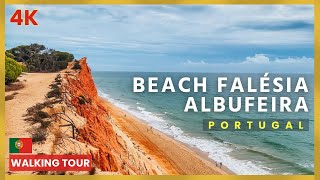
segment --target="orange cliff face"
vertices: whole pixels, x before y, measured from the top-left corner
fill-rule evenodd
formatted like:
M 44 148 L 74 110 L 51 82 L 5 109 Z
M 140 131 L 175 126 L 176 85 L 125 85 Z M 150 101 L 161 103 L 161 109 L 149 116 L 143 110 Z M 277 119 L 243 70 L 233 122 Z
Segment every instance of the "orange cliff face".
M 142 158 L 137 157 L 139 152 L 134 152 L 134 150 L 128 150 L 127 145 L 115 131 L 111 123 L 111 117 L 107 110 L 103 105 L 97 93 L 97 90 L 91 75 L 91 71 L 86 62 L 86 58 L 82 58 L 79 62 L 82 70 L 71 70 L 75 72 L 66 73 L 64 77 L 66 83 L 64 87 L 68 94 L 69 93 L 69 101 L 75 109 L 78 114 L 86 119 L 86 123 L 85 126 L 78 129 L 79 133 L 78 140 L 82 142 L 87 143 L 99 150 L 99 153 L 93 155 L 93 161 L 95 165 L 103 171 L 118 172 L 122 174 L 158 174 L 159 170 L 154 169 L 146 166 L 147 162 L 142 162 Z

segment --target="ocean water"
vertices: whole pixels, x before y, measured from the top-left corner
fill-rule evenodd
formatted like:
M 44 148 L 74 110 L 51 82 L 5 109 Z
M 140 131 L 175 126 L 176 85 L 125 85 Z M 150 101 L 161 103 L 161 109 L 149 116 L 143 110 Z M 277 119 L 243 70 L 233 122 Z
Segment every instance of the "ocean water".
M 313 74 L 270 74 L 269 77 L 274 77 L 279 76 L 292 78 L 292 82 L 296 82 L 297 78 L 302 76 L 306 79 L 309 93 L 281 93 L 281 96 L 289 96 L 294 103 L 298 96 L 304 96 L 308 106 L 309 112 L 301 113 L 284 113 L 279 112 L 273 113 L 259 113 L 253 110 L 249 114 L 242 111 L 235 113 L 227 111 L 220 113 L 209 112 L 205 113 L 199 112 L 183 112 L 188 97 L 193 96 L 199 105 L 200 97 L 205 96 L 207 99 L 207 107 L 212 107 L 212 97 L 219 96 L 227 97 L 232 96 L 280 96 L 279 93 L 238 94 L 236 93 L 231 94 L 227 91 L 222 93 L 217 93 L 216 88 L 216 81 L 218 76 L 225 76 L 232 80 L 235 76 L 240 76 L 244 87 L 246 87 L 246 78 L 249 76 L 253 78 L 253 82 L 259 82 L 258 80 L 264 74 L 236 74 L 168 73 L 124 72 L 93 72 L 92 74 L 100 96 L 110 101 L 119 107 L 127 111 L 146 122 L 148 124 L 179 141 L 183 142 L 208 153 L 209 157 L 217 161 L 221 162 L 237 174 L 314 174 L 314 149 L 313 96 Z M 309 131 L 289 132 L 278 131 L 268 132 L 239 132 L 203 131 L 202 120 L 209 118 L 224 118 L 228 119 L 245 118 L 258 118 L 262 119 L 283 118 L 300 118 L 309 119 Z M 159 85 L 162 85 L 165 77 L 171 77 L 175 83 L 182 77 L 207 77 L 208 84 L 206 93 L 181 93 L 176 87 L 176 93 L 133 93 L 133 77 L 154 77 L 159 77 Z

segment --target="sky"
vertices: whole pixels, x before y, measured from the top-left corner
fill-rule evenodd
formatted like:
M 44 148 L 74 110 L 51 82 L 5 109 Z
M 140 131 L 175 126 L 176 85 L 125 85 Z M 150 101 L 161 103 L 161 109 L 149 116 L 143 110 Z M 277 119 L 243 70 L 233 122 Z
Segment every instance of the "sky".
M 143 5 L 6 5 L 6 48 L 9 49 L 19 45 L 25 45 L 33 43 L 38 43 L 57 50 L 70 52 L 78 59 L 87 56 L 89 65 L 93 71 L 139 71 L 152 72 L 156 71 L 165 72 L 233 72 L 242 73 L 255 72 L 313 73 L 314 49 L 314 33 L 313 29 L 314 15 L 312 5 L 208 5 L 201 6 L 187 5 L 155 5 L 151 6 Z M 8 21 L 16 9 L 37 9 L 38 13 L 34 16 L 39 26 L 19 26 Z

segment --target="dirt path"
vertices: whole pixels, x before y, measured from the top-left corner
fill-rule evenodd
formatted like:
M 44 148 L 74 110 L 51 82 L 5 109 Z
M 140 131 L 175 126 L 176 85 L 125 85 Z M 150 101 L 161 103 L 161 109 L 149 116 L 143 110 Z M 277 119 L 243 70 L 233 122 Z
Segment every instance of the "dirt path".
M 14 91 L 10 91 L 5 93 L 6 96 L 11 95 L 15 93 L 19 94 L 14 95 L 14 99 L 8 100 L 5 103 L 5 134 L 6 138 L 5 142 L 6 146 L 6 159 L 5 161 L 8 165 L 8 160 L 9 154 L 8 149 L 8 141 L 10 137 L 21 138 L 30 138 L 31 136 L 29 131 L 31 127 L 29 123 L 25 121 L 26 110 L 30 107 L 34 106 L 37 103 L 41 103 L 45 101 L 45 95 L 49 92 L 50 88 L 49 86 L 54 80 L 58 73 L 24 73 L 19 79 L 25 86 L 24 88 Z M 6 171 L 8 171 L 8 167 L 6 164 Z
M 45 100 L 45 96 L 50 89 L 49 85 L 54 81 L 54 78 L 58 75 L 55 73 L 25 73 L 18 79 L 25 84 L 25 88 L 15 91 L 6 92 L 5 95 L 9 95 L 15 93 L 19 93 L 16 94 L 14 99 L 5 102 L 5 115 L 6 137 L 30 137 L 30 133 L 28 131 L 30 124 L 24 120 L 25 118 L 27 108 L 31 107 L 37 103 L 41 103 Z

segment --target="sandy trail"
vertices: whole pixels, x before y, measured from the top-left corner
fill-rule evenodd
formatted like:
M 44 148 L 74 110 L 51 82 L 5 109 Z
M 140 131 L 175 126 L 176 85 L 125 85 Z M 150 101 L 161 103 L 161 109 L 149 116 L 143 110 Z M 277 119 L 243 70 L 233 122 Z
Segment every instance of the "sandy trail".
M 30 124 L 23 119 L 25 119 L 26 111 L 28 108 L 33 106 L 38 103 L 45 102 L 45 96 L 50 89 L 49 85 L 54 81 L 54 79 L 57 75 L 57 73 L 25 73 L 18 79 L 25 84 L 25 88 L 15 91 L 6 92 L 5 95 L 9 95 L 14 93 L 18 93 L 14 99 L 5 102 L 5 113 L 6 137 L 31 137 L 31 135 L 28 131 Z
M 29 122 L 25 121 L 26 110 L 31 107 L 38 103 L 41 103 L 45 101 L 45 95 L 49 92 L 50 88 L 49 86 L 54 80 L 58 73 L 24 73 L 21 77 L 17 78 L 24 83 L 25 87 L 21 89 L 14 91 L 5 92 L 5 96 L 15 93 L 19 93 L 15 95 L 14 99 L 6 101 L 5 104 L 5 134 L 6 138 L 5 142 L 6 146 L 6 164 L 8 164 L 9 151 L 8 150 L 8 142 L 10 137 L 21 138 L 30 138 L 32 134 L 28 131 L 32 128 Z M 6 171 L 8 171 L 8 166 L 6 166 Z

